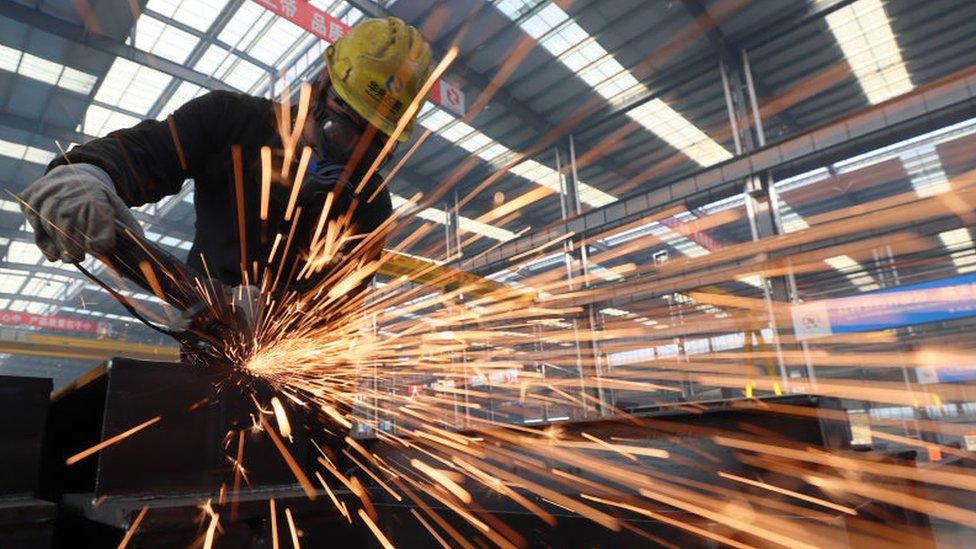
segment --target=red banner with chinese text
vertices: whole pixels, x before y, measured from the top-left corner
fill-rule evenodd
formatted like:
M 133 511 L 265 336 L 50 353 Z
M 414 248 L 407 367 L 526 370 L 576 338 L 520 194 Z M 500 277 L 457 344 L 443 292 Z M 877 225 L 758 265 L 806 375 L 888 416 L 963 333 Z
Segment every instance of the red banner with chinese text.
M 40 315 L 14 311 L 0 311 L 0 324 L 69 331 L 91 333 L 98 333 L 99 322 L 91 320 L 86 320 L 69 317 Z

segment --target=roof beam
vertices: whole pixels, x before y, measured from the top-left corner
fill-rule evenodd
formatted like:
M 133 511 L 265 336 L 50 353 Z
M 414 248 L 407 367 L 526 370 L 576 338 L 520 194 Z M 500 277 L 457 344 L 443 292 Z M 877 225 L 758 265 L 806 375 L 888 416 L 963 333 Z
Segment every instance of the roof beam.
M 686 206 L 688 201 L 707 202 L 722 197 L 742 178 L 783 167 L 798 171 L 824 165 L 839 155 L 849 156 L 889 144 L 902 135 L 909 137 L 940 124 L 948 125 L 971 117 L 976 92 L 967 86 L 967 79 L 976 76 L 976 69 L 969 69 L 917 88 L 913 91 L 804 133 L 698 171 L 691 175 L 667 181 L 665 185 L 633 194 L 615 203 L 595 209 L 568 220 L 501 244 L 487 253 L 451 264 L 467 272 L 487 274 L 507 267 L 510 258 L 525 250 L 559 239 L 570 233 L 598 234 L 615 229 L 626 222 L 675 205 Z
M 3 16 L 34 28 L 107 54 L 123 58 L 205 88 L 213 89 L 232 90 L 230 86 L 218 80 L 179 64 L 105 37 L 92 35 L 82 26 L 76 25 L 39 10 L 30 8 L 12 0 L 0 0 L 0 12 Z
M 738 54 L 740 48 L 735 47 L 722 31 L 720 25 L 702 5 L 699 0 L 682 0 L 684 7 L 706 35 L 716 53 L 727 67 L 741 71 L 744 70 Z M 804 129 L 789 112 L 787 107 L 780 112 L 778 116 L 793 133 L 800 133 Z M 759 100 L 764 102 L 773 95 L 756 74 L 751 73 L 752 81 Z
M 65 145 L 72 142 L 79 143 L 84 143 L 94 138 L 94 137 L 77 131 L 49 124 L 37 119 L 30 118 L 4 110 L 0 110 L 0 125 L 19 130 L 63 141 Z

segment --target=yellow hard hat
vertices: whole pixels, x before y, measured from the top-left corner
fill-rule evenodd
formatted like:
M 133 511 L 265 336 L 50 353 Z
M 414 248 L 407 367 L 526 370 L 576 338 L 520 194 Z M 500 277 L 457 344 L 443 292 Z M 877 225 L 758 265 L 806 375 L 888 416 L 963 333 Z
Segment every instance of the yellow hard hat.
M 392 135 L 405 110 L 417 95 L 430 73 L 431 48 L 415 28 L 395 16 L 382 19 L 368 19 L 352 27 L 349 32 L 327 48 L 325 56 L 332 85 L 337 95 L 365 119 L 388 135 Z M 409 140 L 416 118 L 416 114 L 398 138 L 400 142 Z

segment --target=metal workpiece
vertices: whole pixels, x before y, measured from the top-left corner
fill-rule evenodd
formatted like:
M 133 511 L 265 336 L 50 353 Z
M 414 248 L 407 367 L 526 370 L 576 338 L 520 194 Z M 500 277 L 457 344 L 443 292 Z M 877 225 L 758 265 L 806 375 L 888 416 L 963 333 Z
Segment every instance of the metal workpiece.
M 12 547 L 50 547 L 57 510 L 55 503 L 39 496 L 39 483 L 43 473 L 41 467 L 41 454 L 45 425 L 48 419 L 48 401 L 52 386 L 51 379 L 7 376 L 0 376 L 0 414 L 5 418 L 0 424 L 0 484 L 0 539 L 5 539 L 4 544 L 10 543 Z

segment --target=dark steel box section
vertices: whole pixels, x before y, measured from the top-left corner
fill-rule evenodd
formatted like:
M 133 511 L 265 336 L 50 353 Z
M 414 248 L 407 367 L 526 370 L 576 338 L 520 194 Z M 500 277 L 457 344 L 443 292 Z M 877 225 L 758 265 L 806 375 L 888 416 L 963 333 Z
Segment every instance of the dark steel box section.
M 16 548 L 25 547 L 50 547 L 56 508 L 54 504 L 37 498 L 40 469 L 42 442 L 52 384 L 52 379 L 0 376 L 0 473 L 0 546 Z
M 232 457 L 236 455 L 239 430 L 245 430 L 244 465 L 253 487 L 291 485 L 297 482 L 279 452 L 265 434 L 251 431 L 256 406 L 246 391 L 241 391 L 228 377 L 227 371 L 175 363 L 142 361 L 116 358 L 98 367 L 53 398 L 45 459 L 46 475 L 45 491 L 50 494 L 89 493 L 94 497 L 131 495 L 216 494 L 224 483 L 229 491 L 233 483 Z M 304 466 L 312 459 L 305 421 L 296 407 L 289 407 L 293 441 L 283 441 L 297 462 Z M 70 466 L 64 465 L 67 458 L 157 416 L 162 417 L 158 422 Z

